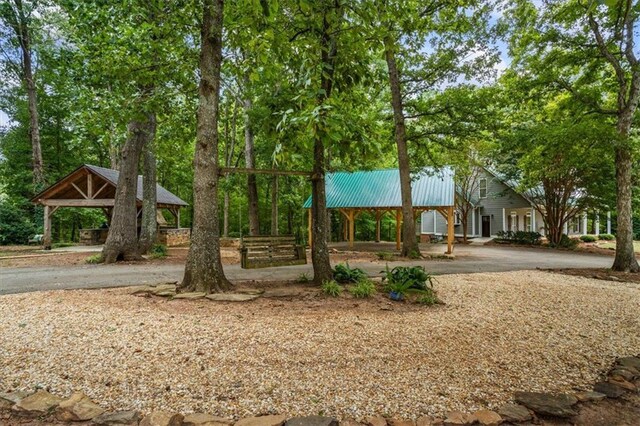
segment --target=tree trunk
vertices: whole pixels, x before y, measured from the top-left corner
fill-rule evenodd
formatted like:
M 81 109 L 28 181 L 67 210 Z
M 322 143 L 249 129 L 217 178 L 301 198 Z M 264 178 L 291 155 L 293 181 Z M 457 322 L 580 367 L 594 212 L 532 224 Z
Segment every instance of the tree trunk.
M 190 247 L 186 262 L 184 278 L 180 286 L 181 291 L 195 291 L 208 293 L 225 291 L 232 287 L 231 283 L 226 279 L 222 266 L 220 251 L 218 193 L 218 123 L 219 105 L 220 73 L 222 58 L 223 0 L 204 0 L 201 34 L 199 101 L 197 121 L 196 146 L 194 160 L 194 182 L 193 223 Z
M 279 189 L 278 180 L 278 175 L 274 175 L 272 180 L 271 199 L 271 235 L 277 236 L 279 234 L 278 213 L 279 215 L 278 206 L 278 187 Z
M 137 197 L 138 163 L 144 144 L 148 139 L 151 132 L 155 130 L 155 122 L 151 122 L 151 117 L 147 115 L 147 120 L 132 120 L 128 126 L 128 136 L 121 153 L 120 170 L 116 191 L 110 229 L 102 253 L 103 258 L 105 263 L 112 263 L 118 260 L 134 260 L 141 259 L 138 249 L 137 226 Z
M 248 199 L 249 235 L 255 236 L 260 234 L 259 217 L 259 204 L 256 174 L 248 174 L 247 179 Z M 245 163 L 247 168 L 251 169 L 255 167 L 254 137 L 250 119 L 250 112 L 252 108 L 252 102 L 248 95 L 244 102 L 245 132 Z M 248 75 L 244 82 L 248 85 Z
M 155 114 L 149 114 L 148 126 L 147 139 L 144 143 L 143 160 L 143 200 L 141 228 L 138 245 L 139 253 L 148 253 L 157 241 L 157 210 L 156 171 L 157 167 L 156 163 L 155 144 L 156 120 Z
M 22 0 L 13 0 L 16 8 L 15 22 L 11 23 L 19 42 L 22 55 L 22 62 L 21 60 L 23 82 L 27 95 L 28 100 L 29 122 L 29 136 L 32 147 L 32 159 L 33 181 L 35 188 L 40 189 L 44 183 L 44 170 L 39 129 L 39 119 L 37 107 L 37 91 L 33 71 L 31 49 L 31 41 L 29 23 L 23 7 Z
M 398 162 L 400 178 L 400 184 L 403 220 L 402 225 L 402 246 L 401 255 L 405 257 L 420 257 L 420 252 L 416 237 L 414 214 L 412 202 L 410 166 L 408 154 L 405 123 L 400 83 L 400 78 L 395 56 L 395 47 L 393 42 L 390 37 L 385 37 L 385 56 L 388 67 L 389 82 L 392 98 L 391 102 L 394 114 L 395 132 L 395 136 L 398 153 Z
M 616 147 L 615 154 L 617 193 L 617 215 L 616 250 L 615 258 L 612 269 L 616 271 L 635 272 L 640 272 L 640 267 L 635 256 L 633 241 L 632 210 L 632 155 L 630 147 L 627 145 Z

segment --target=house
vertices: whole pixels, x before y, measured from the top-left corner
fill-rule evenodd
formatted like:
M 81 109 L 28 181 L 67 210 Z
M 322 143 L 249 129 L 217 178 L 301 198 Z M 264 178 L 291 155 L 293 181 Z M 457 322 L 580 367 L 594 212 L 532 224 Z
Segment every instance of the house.
M 545 229 L 542 215 L 534 207 L 534 203 L 528 198 L 526 193 L 518 192 L 516 183 L 506 179 L 496 172 L 487 167 L 478 169 L 477 181 L 471 201 L 473 206 L 469 214 L 467 226 L 467 237 L 495 237 L 499 231 L 535 231 L 545 236 Z M 425 236 L 439 236 L 447 234 L 447 223 L 443 216 L 433 211 L 422 212 L 421 221 L 421 234 Z M 565 234 L 570 235 L 581 235 L 589 233 L 586 213 L 575 217 L 565 225 Z M 463 237 L 463 232 L 459 211 L 455 215 L 454 230 L 455 236 Z M 611 231 L 610 215 L 607 213 L 607 234 Z M 599 222 L 596 218 L 595 231 L 597 236 L 599 232 Z

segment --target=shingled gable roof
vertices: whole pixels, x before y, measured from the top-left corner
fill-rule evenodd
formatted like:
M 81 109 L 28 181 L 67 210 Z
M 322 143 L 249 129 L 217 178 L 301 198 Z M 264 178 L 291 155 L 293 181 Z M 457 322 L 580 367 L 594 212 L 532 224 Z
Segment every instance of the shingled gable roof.
M 391 169 L 387 170 L 381 170 L 327 173 L 325 177 L 327 208 L 331 209 L 344 208 L 398 208 L 402 207 L 400 188 L 400 179 L 398 169 Z M 412 199 L 414 207 L 439 207 L 454 206 L 455 199 L 454 170 L 448 166 L 440 169 L 425 168 L 419 173 L 413 175 L 412 186 Z M 304 208 L 311 208 L 311 196 L 304 202 Z
M 93 174 L 99 177 L 110 184 L 115 188 L 117 185 L 119 174 L 117 170 L 110 169 L 88 164 L 83 164 L 73 171 L 35 196 L 31 201 L 36 202 L 41 199 L 48 193 L 56 188 L 70 180 L 73 175 L 84 169 Z M 157 194 L 157 205 L 180 206 L 187 206 L 187 203 L 163 187 L 157 184 L 156 186 Z M 139 175 L 137 183 L 137 190 L 136 197 L 138 201 L 142 202 L 143 198 L 143 177 Z

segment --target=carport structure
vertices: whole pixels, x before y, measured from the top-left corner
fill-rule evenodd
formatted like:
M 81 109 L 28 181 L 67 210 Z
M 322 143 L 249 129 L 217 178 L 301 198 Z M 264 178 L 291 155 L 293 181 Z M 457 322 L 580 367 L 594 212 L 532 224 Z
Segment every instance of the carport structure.
M 51 220 L 53 213 L 61 207 L 100 208 L 105 214 L 109 223 L 115 200 L 115 194 L 119 176 L 119 171 L 87 164 L 83 164 L 67 175 L 35 196 L 31 201 L 44 206 L 44 222 L 43 245 L 47 248 L 51 248 Z M 157 195 L 157 209 L 167 209 L 175 218 L 176 228 L 180 223 L 180 207 L 188 206 L 186 202 L 159 185 L 156 185 Z M 136 200 L 139 214 L 142 208 L 143 194 L 143 185 L 142 176 L 138 176 Z
M 401 238 L 402 208 L 399 171 L 396 169 L 367 171 L 326 173 L 325 181 L 327 208 L 339 211 L 346 219 L 347 228 L 345 232 L 349 242 L 349 247 L 354 247 L 355 229 L 355 220 L 362 212 L 369 212 L 375 215 L 376 225 L 376 241 L 380 241 L 381 220 L 386 213 L 395 214 L 396 224 L 396 248 L 400 250 Z M 425 211 L 436 210 L 446 219 L 448 228 L 447 243 L 447 254 L 452 253 L 454 236 L 455 188 L 453 168 L 445 167 L 440 169 L 424 168 L 419 172 L 412 174 L 412 198 L 414 215 L 416 219 Z M 310 196 L 303 206 L 306 210 L 311 208 L 312 200 Z M 311 214 L 309 210 L 309 242 L 312 243 L 311 234 Z

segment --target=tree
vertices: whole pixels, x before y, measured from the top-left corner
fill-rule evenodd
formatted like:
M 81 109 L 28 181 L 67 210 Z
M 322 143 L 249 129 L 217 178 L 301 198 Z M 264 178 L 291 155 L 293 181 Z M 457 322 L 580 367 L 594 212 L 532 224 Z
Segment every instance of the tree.
M 460 222 L 462 227 L 463 237 L 463 242 L 467 243 L 468 226 L 469 215 L 475 206 L 474 201 L 477 201 L 477 196 L 479 189 L 479 183 L 482 170 L 480 162 L 473 156 L 467 156 L 467 164 L 462 164 L 455 168 L 456 196 L 455 201 L 456 209 L 460 216 Z
M 28 100 L 29 122 L 29 138 L 31 142 L 32 159 L 33 181 L 35 188 L 41 188 L 45 181 L 40 135 L 36 84 L 33 69 L 32 36 L 34 13 L 38 4 L 36 1 L 24 4 L 22 0 L 12 0 L 12 2 L 7 2 L 0 5 L 0 17 L 5 25 L 11 28 L 20 50 L 21 54 L 19 65 L 13 64 L 12 68 L 16 70 L 24 86 Z M 8 52 L 4 52 L 5 58 L 11 57 Z M 6 31 L 0 30 L 0 35 Z
M 218 292 L 228 290 L 233 286 L 226 278 L 223 271 L 220 252 L 220 225 L 218 219 L 218 177 L 219 173 L 218 154 L 219 145 L 218 124 L 222 55 L 223 0 L 204 0 L 201 28 L 200 78 L 199 89 L 199 103 L 197 115 L 197 124 L 196 145 L 194 161 L 194 214 L 190 249 L 187 257 L 184 276 L 180 286 L 181 291 Z
M 618 228 L 616 237 L 616 255 L 613 265 L 613 270 L 639 272 L 640 267 L 634 253 L 632 218 L 632 185 L 634 150 L 631 130 L 640 97 L 640 64 L 636 50 L 639 8 L 632 0 L 607 1 L 603 2 L 570 0 L 544 3 L 541 7 L 525 0 L 516 2 L 508 15 L 514 29 L 511 38 L 511 48 L 514 55 L 514 68 L 525 72 L 539 83 L 573 95 L 574 100 L 583 104 L 591 113 L 600 115 L 605 122 L 608 116 L 614 118 L 613 124 L 617 133 L 610 143 L 615 155 Z
M 156 242 L 158 230 L 157 227 L 157 200 L 156 179 L 157 171 L 155 142 L 156 120 L 155 114 L 150 114 L 147 131 L 149 132 L 143 148 L 143 203 L 141 217 L 141 228 L 138 243 L 138 249 L 140 253 L 148 253 Z

